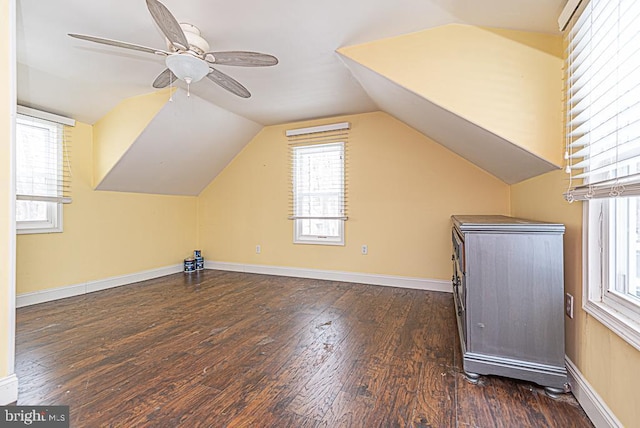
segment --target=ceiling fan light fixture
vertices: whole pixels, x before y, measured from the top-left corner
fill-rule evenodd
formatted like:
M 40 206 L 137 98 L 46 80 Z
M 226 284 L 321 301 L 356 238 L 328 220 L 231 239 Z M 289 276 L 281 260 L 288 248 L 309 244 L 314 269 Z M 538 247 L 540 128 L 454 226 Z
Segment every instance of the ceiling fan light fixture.
M 166 65 L 177 78 L 186 82 L 189 84 L 197 82 L 207 75 L 209 72 L 209 65 L 204 61 L 189 54 L 173 54 L 166 57 Z

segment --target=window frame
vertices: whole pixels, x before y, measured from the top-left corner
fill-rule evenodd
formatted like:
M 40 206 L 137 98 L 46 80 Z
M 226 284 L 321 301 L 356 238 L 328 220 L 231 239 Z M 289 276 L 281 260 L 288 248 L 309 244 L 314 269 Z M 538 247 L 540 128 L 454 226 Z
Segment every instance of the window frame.
M 583 207 L 583 301 L 582 307 L 585 311 L 635 348 L 640 350 L 640 303 L 636 303 L 624 298 L 609 290 L 610 266 L 610 239 L 611 221 L 609 207 L 610 199 L 595 199 L 584 202 Z
M 47 206 L 46 210 L 47 214 L 46 220 L 36 220 L 18 221 L 16 218 L 16 234 L 23 234 L 59 233 L 63 232 L 63 206 L 62 202 L 50 202 L 40 201 Z M 45 119 L 17 113 L 16 120 L 16 147 L 19 143 L 18 138 L 19 126 L 30 126 L 26 123 L 18 124 L 19 120 L 24 117 L 26 122 L 35 122 L 40 124 L 45 127 L 49 128 L 50 132 L 56 132 L 56 148 L 57 168 L 62 168 L 63 161 L 64 125 L 56 122 Z M 21 198 L 16 200 L 16 204 L 20 201 L 28 202 L 28 199 Z M 18 167 L 16 163 L 16 176 Z
M 565 62 L 565 111 L 566 143 L 565 147 L 566 171 L 569 175 L 569 188 L 564 195 L 568 202 L 583 201 L 582 234 L 582 310 L 640 351 L 640 302 L 628 293 L 631 278 L 627 278 L 627 284 L 620 285 L 619 273 L 632 273 L 632 260 L 624 267 L 619 257 L 632 257 L 631 251 L 638 247 L 630 241 L 620 237 L 622 224 L 615 225 L 622 217 L 619 210 L 621 198 L 634 195 L 640 197 L 640 181 L 636 180 L 628 169 L 636 155 L 635 132 L 637 102 L 631 91 L 640 88 L 640 82 L 635 79 L 633 63 L 626 60 L 630 57 L 626 48 L 637 49 L 624 37 L 631 36 L 626 31 L 635 28 L 628 22 L 620 27 L 620 4 L 611 4 L 617 11 L 608 9 L 609 4 L 596 4 L 586 0 L 569 0 L 559 19 L 560 30 L 566 30 L 567 56 Z M 611 73 L 612 67 L 624 70 L 620 75 Z M 631 234 L 628 221 L 623 233 Z M 628 12 L 631 3 L 627 3 L 623 11 Z M 616 54 L 611 56 L 603 56 L 603 52 Z M 626 16 L 636 19 L 638 13 Z M 615 50 L 608 49 L 615 41 Z M 638 34 L 632 33 L 634 43 Z M 573 179 L 584 180 L 574 184 Z M 574 176 L 573 170 L 582 171 Z M 616 56 L 624 51 L 626 56 Z M 621 32 L 616 36 L 614 28 Z M 634 76 L 630 82 L 625 79 Z
M 62 203 L 48 202 L 42 202 L 47 204 L 47 220 L 41 221 L 37 220 L 33 221 L 16 221 L 16 234 L 22 234 L 54 233 L 59 233 L 63 232 L 62 222 L 63 218 L 63 210 Z
M 345 246 L 345 223 L 344 219 L 325 219 L 325 221 L 334 221 L 338 222 L 338 236 L 306 235 L 303 232 L 303 222 L 311 219 L 304 219 L 294 218 L 293 225 L 293 244 L 300 244 L 340 246 Z M 339 146 L 342 160 L 341 183 L 341 188 L 340 197 L 344 198 L 345 192 L 345 174 L 346 170 L 345 153 L 345 141 L 336 141 L 328 143 L 309 144 L 292 148 L 294 161 L 292 166 L 293 195 L 294 209 L 293 207 L 294 216 L 298 214 L 297 206 L 300 196 L 296 194 L 297 184 L 297 178 L 295 165 L 297 154 L 297 150 L 302 150 L 325 146 Z

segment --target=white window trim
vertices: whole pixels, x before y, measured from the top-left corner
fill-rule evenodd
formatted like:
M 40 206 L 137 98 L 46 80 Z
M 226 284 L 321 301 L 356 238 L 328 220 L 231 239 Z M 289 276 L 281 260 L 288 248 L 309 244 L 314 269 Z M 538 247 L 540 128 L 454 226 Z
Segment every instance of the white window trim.
M 586 201 L 583 205 L 583 302 L 582 307 L 586 312 L 604 325 L 636 349 L 640 350 L 640 320 L 630 317 L 623 304 L 616 302 L 617 299 L 605 298 L 606 286 L 600 279 L 601 275 L 600 270 L 602 265 L 599 246 L 597 240 L 600 239 L 599 234 L 600 227 L 598 217 L 591 218 L 589 210 L 590 203 Z M 595 239 L 594 245 L 589 244 Z

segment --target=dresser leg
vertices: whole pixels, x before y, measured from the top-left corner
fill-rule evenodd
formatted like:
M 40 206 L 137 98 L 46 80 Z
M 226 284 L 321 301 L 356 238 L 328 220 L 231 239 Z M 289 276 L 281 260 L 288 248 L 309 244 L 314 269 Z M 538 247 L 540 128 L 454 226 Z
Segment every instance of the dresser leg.
M 473 384 L 478 384 L 480 378 L 480 374 L 468 372 L 464 372 L 466 380 Z
M 566 392 L 564 388 L 550 387 L 544 387 L 545 394 L 549 397 L 553 399 L 558 399 L 560 396 Z

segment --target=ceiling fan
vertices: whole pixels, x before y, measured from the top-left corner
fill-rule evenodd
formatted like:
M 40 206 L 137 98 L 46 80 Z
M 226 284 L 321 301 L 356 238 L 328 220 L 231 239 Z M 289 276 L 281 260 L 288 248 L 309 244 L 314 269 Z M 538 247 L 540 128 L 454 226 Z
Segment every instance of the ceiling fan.
M 153 88 L 164 88 L 177 79 L 184 81 L 188 86 L 206 77 L 223 88 L 240 97 L 247 98 L 251 96 L 250 92 L 241 84 L 231 77 L 213 67 L 218 65 L 252 67 L 272 66 L 278 64 L 278 59 L 271 55 L 256 52 L 238 51 L 210 52 L 210 47 L 206 40 L 202 37 L 199 29 L 193 25 L 185 23 L 179 24 L 169 10 L 159 0 L 146 0 L 147 7 L 154 20 L 166 38 L 167 44 L 167 50 L 151 48 L 135 44 L 98 37 L 78 34 L 68 34 L 72 37 L 97 43 L 164 56 L 167 68 L 153 81 Z

